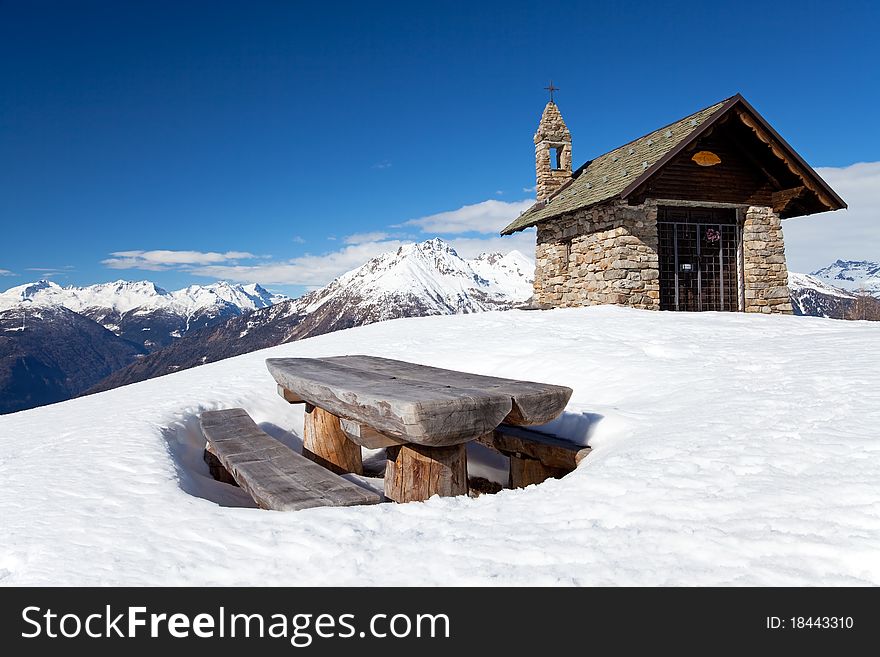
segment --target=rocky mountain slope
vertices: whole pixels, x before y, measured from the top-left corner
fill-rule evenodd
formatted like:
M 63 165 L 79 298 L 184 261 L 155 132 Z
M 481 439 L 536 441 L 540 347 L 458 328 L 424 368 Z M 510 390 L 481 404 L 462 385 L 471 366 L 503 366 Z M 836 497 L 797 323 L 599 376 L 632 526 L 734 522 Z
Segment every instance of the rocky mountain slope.
M 855 299 L 855 294 L 829 284 L 813 275 L 790 272 L 788 283 L 793 310 L 795 315 L 813 316 L 840 319 L 846 318 L 848 311 Z
M 61 306 L 45 306 L 23 303 L 0 313 L 0 414 L 7 413 L 56 402 L 78 395 L 113 372 L 130 364 L 145 351 L 87 318 Z
M 880 319 L 880 265 L 867 261 L 850 261 L 838 260 L 830 265 L 815 271 L 811 274 L 789 273 L 789 286 L 794 314 L 839 319 L 853 319 L 876 320 Z

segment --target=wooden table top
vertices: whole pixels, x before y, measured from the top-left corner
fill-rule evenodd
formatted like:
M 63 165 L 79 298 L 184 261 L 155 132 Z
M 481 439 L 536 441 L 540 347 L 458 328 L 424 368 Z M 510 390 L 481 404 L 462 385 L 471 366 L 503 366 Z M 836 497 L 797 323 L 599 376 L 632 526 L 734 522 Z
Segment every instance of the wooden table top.
M 471 374 L 372 356 L 355 355 L 323 358 L 275 358 L 266 360 L 267 367 L 278 384 L 306 402 L 340 417 L 363 424 L 389 436 L 408 442 L 431 446 L 446 446 L 470 441 L 495 429 L 499 424 L 532 425 L 549 422 L 563 411 L 572 393 L 569 387 Z

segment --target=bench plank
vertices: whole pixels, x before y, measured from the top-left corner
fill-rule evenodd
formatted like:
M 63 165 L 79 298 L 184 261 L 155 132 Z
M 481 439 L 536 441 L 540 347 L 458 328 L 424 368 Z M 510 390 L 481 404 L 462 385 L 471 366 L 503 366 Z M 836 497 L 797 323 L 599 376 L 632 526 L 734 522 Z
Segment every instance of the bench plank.
M 382 433 L 407 442 L 431 446 L 447 446 L 469 441 L 495 428 L 512 410 L 511 396 L 499 392 L 468 387 L 459 387 L 348 366 L 328 359 L 285 358 L 266 360 L 267 367 L 277 383 L 300 398 L 339 417 L 367 425 Z
M 439 384 L 459 388 L 471 388 L 494 394 L 509 396 L 512 401 L 512 409 L 503 422 L 518 425 L 534 425 L 547 423 L 561 414 L 572 395 L 572 389 L 562 386 L 473 374 L 379 357 L 360 355 L 350 355 L 320 359 L 325 361 L 339 363 L 347 366 L 390 375 L 402 379 Z
M 321 506 L 346 506 L 377 503 L 383 500 L 379 493 L 365 489 L 329 471 L 290 449 L 261 430 L 242 408 L 203 412 L 200 418 L 200 424 L 213 453 L 244 491 L 249 493 L 261 508 L 285 511 L 291 511 Z
M 582 459 L 590 453 L 591 448 L 579 445 L 528 429 L 510 425 L 501 425 L 497 429 L 478 438 L 479 442 L 506 455 L 516 457 L 522 455 L 539 461 L 547 467 L 571 471 L 575 469 Z

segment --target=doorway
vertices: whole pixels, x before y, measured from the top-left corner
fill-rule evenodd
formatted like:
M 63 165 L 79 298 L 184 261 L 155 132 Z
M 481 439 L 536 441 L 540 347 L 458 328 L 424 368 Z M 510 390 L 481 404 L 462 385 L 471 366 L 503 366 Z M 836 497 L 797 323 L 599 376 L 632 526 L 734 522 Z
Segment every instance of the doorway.
M 740 235 L 736 208 L 723 208 L 659 207 L 658 212 L 658 223 L 660 279 L 660 310 L 699 311 L 736 311 L 740 309 L 737 259 L 740 246 Z

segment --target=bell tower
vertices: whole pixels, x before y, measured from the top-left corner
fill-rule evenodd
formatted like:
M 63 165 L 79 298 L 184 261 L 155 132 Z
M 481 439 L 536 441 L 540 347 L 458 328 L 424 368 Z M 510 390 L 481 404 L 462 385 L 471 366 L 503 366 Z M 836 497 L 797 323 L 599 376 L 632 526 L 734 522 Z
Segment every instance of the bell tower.
M 559 90 L 551 83 L 547 88 L 550 92 L 550 100 L 545 107 L 537 130 L 534 136 L 536 168 L 536 197 L 539 202 L 546 199 L 563 184 L 571 178 L 572 168 L 571 135 L 553 98 L 553 92 Z

